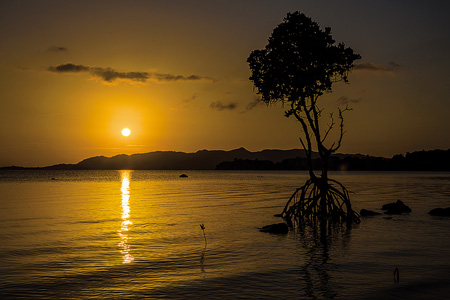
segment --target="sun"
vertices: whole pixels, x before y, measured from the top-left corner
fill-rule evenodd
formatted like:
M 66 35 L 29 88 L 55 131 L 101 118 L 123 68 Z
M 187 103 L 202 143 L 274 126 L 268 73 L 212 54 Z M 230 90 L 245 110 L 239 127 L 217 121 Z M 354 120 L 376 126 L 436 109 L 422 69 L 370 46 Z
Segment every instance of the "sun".
M 131 134 L 131 130 L 127 128 L 124 128 L 121 133 L 122 133 L 122 135 L 126 137 L 130 135 Z

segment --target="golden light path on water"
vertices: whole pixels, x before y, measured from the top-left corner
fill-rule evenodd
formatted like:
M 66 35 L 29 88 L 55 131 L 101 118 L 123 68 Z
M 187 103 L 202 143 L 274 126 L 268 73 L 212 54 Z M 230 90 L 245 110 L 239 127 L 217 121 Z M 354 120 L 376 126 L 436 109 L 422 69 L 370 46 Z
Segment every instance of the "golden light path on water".
M 129 227 L 133 224 L 130 220 L 130 180 L 131 170 L 120 170 L 121 180 L 121 200 L 122 214 L 121 216 L 122 220 L 121 227 L 118 232 L 121 240 L 119 244 L 121 255 L 122 253 L 122 259 L 124 264 L 132 262 L 134 258 L 131 254 L 130 247 L 128 243 L 128 235 Z

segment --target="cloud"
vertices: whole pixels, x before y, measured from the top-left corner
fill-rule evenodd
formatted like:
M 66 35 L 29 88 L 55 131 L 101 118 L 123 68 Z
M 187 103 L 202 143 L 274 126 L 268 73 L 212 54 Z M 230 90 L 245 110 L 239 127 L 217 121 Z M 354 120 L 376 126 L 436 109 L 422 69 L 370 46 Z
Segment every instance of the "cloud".
M 118 72 L 111 68 L 100 68 L 96 67 L 98 68 L 91 68 L 89 69 L 91 74 L 97 77 L 99 77 L 103 80 L 110 83 L 113 82 L 118 79 L 122 79 L 140 82 L 146 82 L 146 81 L 149 77 L 149 73 L 145 72 Z
M 83 72 L 88 72 L 90 69 L 91 68 L 83 65 L 77 65 L 70 63 L 66 63 L 68 64 L 62 64 L 55 67 L 51 66 L 47 69 L 50 71 L 59 73 L 63 73 L 76 72 L 74 73 Z
M 403 67 L 403 66 L 395 62 L 392 61 L 388 63 L 391 67 L 395 68 L 399 68 Z
M 193 96 L 189 98 L 184 100 L 185 103 L 189 103 L 194 101 L 197 97 L 197 94 L 194 94 Z
M 253 109 L 259 106 L 265 105 L 267 104 L 263 101 L 262 100 L 261 96 L 258 96 L 254 97 L 253 101 L 250 102 L 246 107 L 246 111 L 252 110 Z
M 99 67 L 94 67 L 82 65 L 77 65 L 70 63 L 54 66 L 49 66 L 48 71 L 59 73 L 77 73 L 86 72 L 106 82 L 111 83 L 117 80 L 127 80 L 144 83 L 148 80 L 153 80 L 159 82 L 189 81 L 208 80 L 214 81 L 215 80 L 207 76 L 195 75 L 187 75 L 168 74 L 152 72 L 141 72 L 137 71 L 125 72 L 121 72 L 109 67 L 105 68 Z
M 389 62 L 387 66 L 373 63 L 356 63 L 354 66 L 354 70 L 362 70 L 376 72 L 389 72 L 387 73 L 395 72 L 399 67 L 400 69 L 401 65 L 394 62 Z
M 227 103 L 229 104 L 224 104 L 220 101 L 216 101 L 218 102 L 213 102 L 210 104 L 210 108 L 214 110 L 220 111 L 227 110 L 233 110 L 237 108 L 237 103 L 233 102 Z
M 49 52 L 65 52 L 69 50 L 65 47 L 59 46 L 51 46 L 46 50 Z
M 152 78 L 156 79 L 158 81 L 163 81 L 167 82 L 174 81 L 181 81 L 179 80 L 188 81 L 205 80 L 209 80 L 213 81 L 215 80 L 207 76 L 193 75 L 186 76 L 184 75 L 166 74 L 158 73 L 152 73 Z
M 354 103 L 360 103 L 362 99 L 361 98 L 355 99 L 351 99 L 346 96 L 343 96 L 339 98 L 338 97 L 337 101 L 339 105 L 346 105 Z

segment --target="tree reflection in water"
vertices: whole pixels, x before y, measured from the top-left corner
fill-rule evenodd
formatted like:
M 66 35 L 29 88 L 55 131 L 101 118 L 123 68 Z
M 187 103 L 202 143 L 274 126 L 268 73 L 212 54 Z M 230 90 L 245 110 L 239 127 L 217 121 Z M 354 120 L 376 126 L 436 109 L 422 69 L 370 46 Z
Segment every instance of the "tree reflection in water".
M 331 223 L 323 225 L 317 224 L 302 224 L 296 228 L 297 233 L 302 246 L 306 251 L 305 264 L 301 270 L 303 274 L 306 285 L 305 296 L 309 299 L 334 299 L 339 297 L 338 287 L 333 282 L 333 276 L 331 274 L 336 271 L 337 265 L 330 262 L 330 256 L 337 252 L 347 249 L 350 243 L 351 232 L 352 226 Z

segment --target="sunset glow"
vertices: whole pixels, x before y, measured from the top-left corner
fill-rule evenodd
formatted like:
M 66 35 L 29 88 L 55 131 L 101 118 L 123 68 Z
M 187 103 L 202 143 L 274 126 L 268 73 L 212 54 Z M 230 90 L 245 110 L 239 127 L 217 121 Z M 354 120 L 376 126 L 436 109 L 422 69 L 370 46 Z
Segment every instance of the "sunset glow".
M 164 151 L 232 150 L 242 147 L 252 151 L 268 149 L 300 149 L 301 126 L 292 119 L 283 116 L 287 108 L 282 105 L 264 105 L 249 79 L 250 71 L 246 60 L 251 51 L 264 48 L 273 29 L 290 12 L 300 10 L 319 23 L 322 28 L 331 27 L 334 37 L 363 56 L 349 76 L 349 84 L 336 84 L 332 93 L 325 93 L 320 99 L 326 106 L 322 115 L 338 117 L 337 107 L 354 109 L 346 114 L 342 153 L 358 153 L 385 157 L 418 150 L 450 149 L 450 139 L 445 138 L 450 130 L 448 85 L 450 68 L 448 34 L 450 19 L 446 16 L 450 2 L 441 1 L 431 5 L 418 1 L 413 5 L 359 1 L 351 5 L 334 1 L 319 4 L 314 1 L 236 1 L 212 2 L 201 0 L 189 5 L 182 1 L 136 1 L 132 6 L 126 1 L 0 1 L 0 50 L 2 57 L 0 64 L 1 89 L 0 166 L 45 166 L 63 163 L 76 163 L 89 157 Z M 131 129 L 129 134 L 121 131 L 126 127 Z M 389 11 L 385 18 L 376 17 Z

